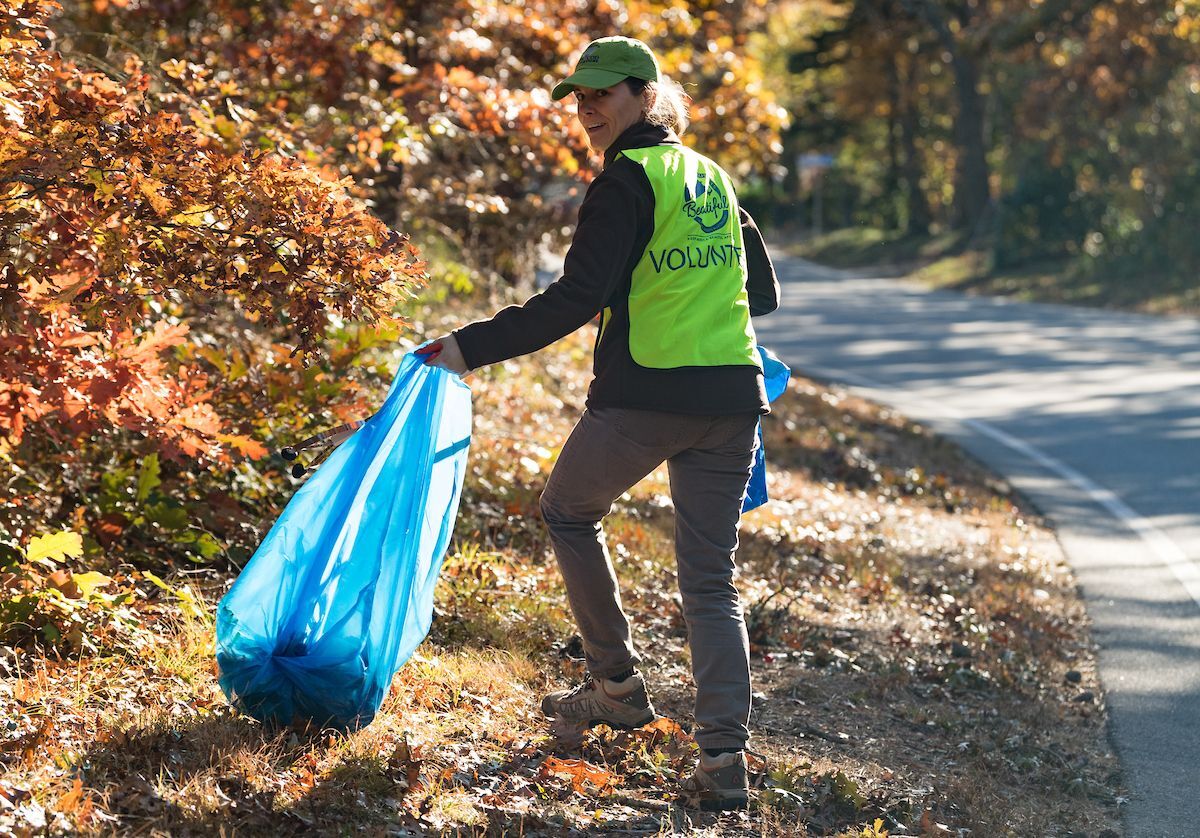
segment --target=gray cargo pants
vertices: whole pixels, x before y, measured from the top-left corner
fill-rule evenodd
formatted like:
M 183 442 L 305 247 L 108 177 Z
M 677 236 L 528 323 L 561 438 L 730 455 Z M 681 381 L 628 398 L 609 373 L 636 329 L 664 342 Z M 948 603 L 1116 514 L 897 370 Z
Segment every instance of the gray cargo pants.
M 565 444 L 541 498 L 541 507 L 580 632 L 588 669 L 594 677 L 610 677 L 641 662 L 631 643 L 629 620 L 622 609 L 618 583 L 600 522 L 617 498 L 664 461 L 668 463 L 671 493 L 675 509 L 675 545 L 678 581 L 687 625 L 696 691 L 696 742 L 703 748 L 743 748 L 747 743 L 751 696 L 748 640 L 741 606 L 734 580 L 741 500 L 753 466 L 757 414 L 697 416 L 621 408 L 587 409 Z

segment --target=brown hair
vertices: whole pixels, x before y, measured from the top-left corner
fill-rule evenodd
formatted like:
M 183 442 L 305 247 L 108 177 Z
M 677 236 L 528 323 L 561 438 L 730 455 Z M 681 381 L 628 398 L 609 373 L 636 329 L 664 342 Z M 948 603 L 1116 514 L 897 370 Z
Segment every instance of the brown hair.
M 680 84 L 664 76 L 660 76 L 660 81 L 647 81 L 630 77 L 624 79 L 634 95 L 640 95 L 647 90 L 652 91 L 653 103 L 645 116 L 646 121 L 673 131 L 681 136 L 686 130 L 690 122 L 688 104 L 691 100 Z

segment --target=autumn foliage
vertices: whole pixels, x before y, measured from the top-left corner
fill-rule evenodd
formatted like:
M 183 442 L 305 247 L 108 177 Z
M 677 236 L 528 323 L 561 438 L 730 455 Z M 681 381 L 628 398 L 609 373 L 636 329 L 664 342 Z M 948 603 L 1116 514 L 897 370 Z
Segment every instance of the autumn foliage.
M 0 492 L 5 512 L 0 524 L 10 550 L 47 516 L 83 514 L 97 531 L 104 511 L 96 506 L 103 473 L 155 453 L 168 460 L 228 465 L 235 456 L 263 457 L 267 449 L 245 429 L 247 414 L 231 409 L 229 370 L 204 360 L 204 353 L 238 325 L 254 356 L 287 345 L 284 356 L 315 356 L 331 317 L 376 322 L 391 320 L 398 300 L 424 278 L 423 266 L 406 237 L 390 229 L 347 194 L 345 182 L 277 153 L 230 144 L 193 96 L 172 83 L 170 64 L 161 72 L 148 70 L 134 54 L 106 71 L 86 67 L 57 51 L 48 25 L 53 3 L 31 2 L 5 8 L 2 34 L 5 58 L 0 74 L 0 217 L 5 257 L 0 272 L 0 458 L 8 465 Z
M 552 102 L 548 93 L 589 39 L 618 32 L 645 39 L 662 55 L 664 70 L 686 83 L 696 101 L 695 142 L 742 175 L 758 170 L 778 152 L 778 134 L 785 117 L 766 88 L 760 67 L 747 53 L 747 38 L 762 24 L 769 6 L 764 0 L 641 0 L 637 3 L 459 0 L 437 2 L 272 0 L 251 4 L 232 1 L 130 0 L 126 3 L 82 3 L 70 13 L 74 43 L 95 54 L 113 42 L 154 44 L 159 56 L 168 58 L 191 93 L 209 104 L 214 127 L 241 143 L 284 150 L 349 177 L 380 217 L 399 228 L 447 240 L 484 283 L 515 284 L 530 279 L 535 249 L 542 240 L 562 242 L 562 227 L 572 219 L 571 192 L 594 171 L 584 136 L 565 104 Z
M 818 226 L 899 230 L 913 237 L 957 229 L 966 245 L 1020 286 L 1049 299 L 1075 283 L 1075 299 L 1126 306 L 1160 296 L 1160 304 L 1197 306 L 1196 274 L 1200 253 L 1190 220 L 1200 200 L 1199 133 L 1194 129 L 1200 112 L 1200 5 L 1194 0 L 1065 0 L 1033 4 L 1024 0 L 984 0 L 967 4 L 938 0 L 788 3 L 772 23 L 779 63 L 792 69 L 781 95 L 797 118 L 788 145 L 789 156 L 828 151 L 837 160 L 824 176 L 811 169 L 788 184 L 794 196 L 807 202 L 793 213 Z M 1022 273 L 1049 274 L 1053 281 L 1040 290 L 1020 283 Z M 826 210 L 822 220 L 812 198 L 820 191 Z
M 163 353 L 187 340 L 190 318 L 204 308 L 227 308 L 252 321 L 284 318 L 300 349 L 312 349 L 330 311 L 347 318 L 374 320 L 389 316 L 398 294 L 422 275 L 413 247 L 346 196 L 343 184 L 323 179 L 320 172 L 267 152 L 230 151 L 222 139 L 189 113 L 189 97 L 156 84 L 135 57 L 125 62 L 122 82 L 80 66 L 41 45 L 48 3 L 29 3 L 7 16 L 9 48 L 2 74 L 4 134 L 0 161 L 4 203 L 0 218 L 13 258 L 4 264 L 4 329 L 0 344 L 0 422 L 10 447 L 22 444 L 31 421 L 50 439 L 66 445 L 87 434 L 114 427 L 145 434 L 159 441 L 167 454 L 224 459 L 232 447 L 258 457 L 262 445 L 230 432 L 210 403 L 209 376 L 196 366 L 167 364 Z
M 0 234 L 4 239 L 0 269 L 0 553 L 17 562 L 32 535 L 65 527 L 85 533 L 84 559 L 95 562 L 105 552 L 150 568 L 171 557 L 245 559 L 286 497 L 286 479 L 267 451 L 319 428 L 369 414 L 389 380 L 406 307 L 429 271 L 409 235 L 463 265 L 475 285 L 500 288 L 527 283 L 538 248 L 563 244 L 579 193 L 596 166 L 568 105 L 550 101 L 549 90 L 588 39 L 617 31 L 646 38 L 696 98 L 694 141 L 745 176 L 773 153 L 783 118 L 744 47 L 767 10 L 764 0 L 615 3 L 359 0 L 273 0 L 249 4 L 232 0 L 97 0 L 60 6 L 52 0 L 0 3 Z

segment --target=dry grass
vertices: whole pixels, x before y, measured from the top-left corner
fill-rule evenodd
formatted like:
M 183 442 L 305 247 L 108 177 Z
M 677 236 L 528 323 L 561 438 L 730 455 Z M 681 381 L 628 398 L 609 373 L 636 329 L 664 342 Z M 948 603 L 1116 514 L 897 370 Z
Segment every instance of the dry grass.
M 657 705 L 673 722 L 622 735 L 600 728 L 575 752 L 555 750 L 536 709 L 542 690 L 580 675 L 569 612 L 536 511 L 537 495 L 583 401 L 588 338 L 583 334 L 531 359 L 500 365 L 475 378 L 477 425 L 467 494 L 439 590 L 434 631 L 398 676 L 376 722 L 350 736 L 271 731 L 230 712 L 216 686 L 210 622 L 177 617 L 169 597 L 141 601 L 148 631 L 119 654 L 66 661 L 6 650 L 0 703 L 7 726 L 0 796 L 0 833 L 162 835 L 558 835 L 563 834 L 1096 836 L 1119 831 L 1115 761 L 1104 738 L 1104 710 L 1082 607 L 1053 537 L 1003 486 L 946 444 L 889 411 L 802 380 L 795 383 L 767 424 L 772 502 L 744 518 L 740 558 L 755 669 L 754 746 L 770 759 L 757 810 L 723 817 L 690 814 L 671 805 L 671 788 L 695 756 L 690 736 L 692 686 L 670 550 L 671 509 L 661 471 L 622 498 L 607 527 Z M 212 578 L 205 591 L 210 608 L 230 580 Z
M 1099 263 L 1079 257 L 1047 257 L 1004 268 L 996 267 L 995 253 L 987 247 L 967 241 L 962 233 L 946 232 L 931 236 L 913 236 L 869 228 L 851 227 L 799 240 L 783 240 L 774 245 L 785 251 L 830 267 L 861 270 L 865 275 L 905 277 L 935 288 L 1006 297 L 1027 301 L 1140 311 L 1150 314 L 1200 314 L 1200 287 L 1189 272 L 1178 268 L 1148 268 L 1144 263 L 1118 259 Z

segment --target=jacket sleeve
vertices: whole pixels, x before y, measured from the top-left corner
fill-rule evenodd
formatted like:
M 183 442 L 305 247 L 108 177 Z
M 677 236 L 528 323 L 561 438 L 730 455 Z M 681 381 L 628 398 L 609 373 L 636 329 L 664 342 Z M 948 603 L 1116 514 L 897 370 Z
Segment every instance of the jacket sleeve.
M 772 263 L 761 234 L 750 214 L 739 207 L 739 212 L 747 263 L 747 291 L 751 316 L 758 316 L 768 314 L 776 310 L 780 302 L 780 286 Z
M 637 237 L 637 218 L 646 211 L 637 204 L 647 199 L 623 180 L 602 174 L 590 186 L 579 211 L 577 227 L 570 247 L 565 257 L 563 276 L 521 305 L 507 306 L 488 319 L 470 323 L 454 332 L 467 367 L 473 369 L 536 351 L 580 328 L 598 314 L 615 290 L 627 265 Z

